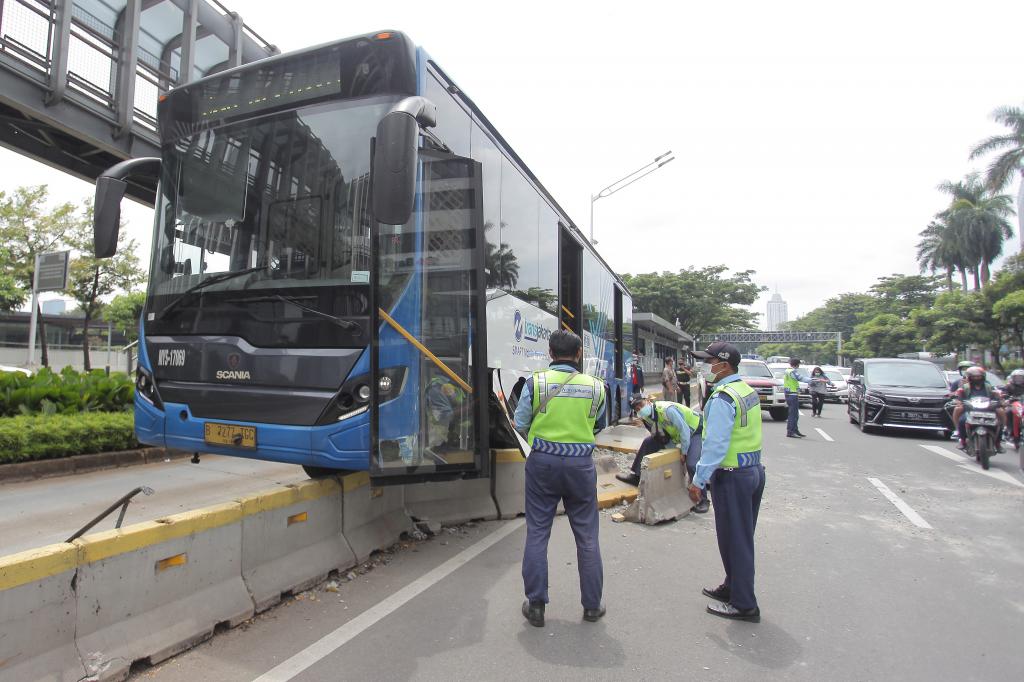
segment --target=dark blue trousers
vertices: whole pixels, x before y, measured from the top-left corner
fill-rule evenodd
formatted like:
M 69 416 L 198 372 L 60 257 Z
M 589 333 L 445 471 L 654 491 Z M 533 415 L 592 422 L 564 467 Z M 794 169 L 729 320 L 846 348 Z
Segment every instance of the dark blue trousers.
M 765 483 L 765 471 L 762 465 L 732 470 L 717 469 L 712 477 L 711 492 L 715 518 L 717 539 L 725 574 L 724 584 L 730 589 L 731 604 L 738 609 L 749 609 L 757 606 L 754 588 L 755 568 L 754 545 L 754 534 Z
M 799 398 L 798 394 L 785 393 L 785 397 L 788 410 L 787 423 L 787 435 L 795 434 L 798 430 L 799 408 Z
M 578 457 L 563 457 L 535 451 L 530 454 L 525 467 L 525 498 L 527 533 L 522 569 L 526 598 L 532 602 L 548 602 L 548 569 L 547 550 L 551 528 L 559 501 L 563 502 L 576 544 L 582 606 L 586 609 L 600 608 L 603 589 L 603 568 L 598 540 L 599 524 L 596 484 L 597 476 L 593 460 L 590 456 Z

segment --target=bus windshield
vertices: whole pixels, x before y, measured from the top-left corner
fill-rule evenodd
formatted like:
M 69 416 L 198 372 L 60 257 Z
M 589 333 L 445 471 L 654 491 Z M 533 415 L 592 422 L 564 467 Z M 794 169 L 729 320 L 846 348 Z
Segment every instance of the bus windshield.
M 154 261 L 152 268 L 147 313 L 152 333 L 235 334 L 261 346 L 338 344 L 339 327 L 322 315 L 359 319 L 368 317 L 371 258 L 369 200 L 370 139 L 395 97 L 379 97 L 324 103 L 183 136 L 165 147 Z M 361 323 L 342 328 L 352 345 L 365 344 Z M 218 280 L 197 288 L 200 282 L 214 278 Z

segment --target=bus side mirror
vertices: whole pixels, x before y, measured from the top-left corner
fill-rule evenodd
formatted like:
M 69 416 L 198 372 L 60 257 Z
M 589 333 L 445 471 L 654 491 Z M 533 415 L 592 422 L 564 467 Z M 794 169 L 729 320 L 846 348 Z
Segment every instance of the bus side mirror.
M 94 230 L 94 254 L 96 258 L 105 258 L 113 256 L 116 251 L 120 225 L 120 205 L 127 188 L 126 178 L 133 175 L 151 175 L 155 177 L 159 175 L 162 160 L 155 157 L 141 157 L 118 163 L 102 173 L 97 179 L 94 206 L 93 224 Z
M 117 178 L 101 176 L 97 179 L 96 186 L 93 221 L 94 233 L 94 252 L 96 258 L 105 258 L 113 256 L 116 252 L 120 223 L 120 203 L 125 193 L 127 186 L 126 182 Z
M 372 194 L 372 208 L 375 219 L 383 224 L 400 225 L 408 221 L 413 210 L 415 185 L 418 137 L 419 133 L 417 122 L 413 115 L 404 111 L 392 111 L 383 117 L 377 127 L 373 161 Z

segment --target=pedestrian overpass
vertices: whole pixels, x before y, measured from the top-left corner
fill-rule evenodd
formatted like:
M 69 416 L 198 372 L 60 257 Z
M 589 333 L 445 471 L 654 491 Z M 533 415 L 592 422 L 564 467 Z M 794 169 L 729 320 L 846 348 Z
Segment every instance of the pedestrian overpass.
M 91 182 L 114 163 L 131 157 L 158 156 L 156 109 L 159 94 L 182 83 L 270 56 L 280 52 L 246 25 L 240 16 L 215 0 L 0 0 L 0 145 Z M 155 180 L 133 177 L 127 191 L 132 197 L 151 205 L 155 197 Z
M 836 342 L 836 354 L 838 359 L 842 357 L 842 332 L 769 331 L 737 331 L 706 334 L 701 337 L 701 341 L 709 343 L 717 341 L 722 341 L 734 344 L 749 344 L 755 346 L 764 343 L 819 343 L 832 341 Z

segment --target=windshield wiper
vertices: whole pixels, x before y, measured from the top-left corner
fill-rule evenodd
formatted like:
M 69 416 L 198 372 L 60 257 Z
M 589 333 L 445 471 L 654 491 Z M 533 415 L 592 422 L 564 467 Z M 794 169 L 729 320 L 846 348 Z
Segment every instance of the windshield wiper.
M 362 327 L 358 323 L 348 320 L 326 313 L 304 304 L 293 298 L 279 294 L 275 294 L 274 297 L 280 300 L 291 304 L 302 310 L 313 314 L 330 321 L 342 328 L 348 330 L 362 332 Z
M 258 266 L 238 271 L 234 271 L 217 274 L 199 282 L 195 285 L 187 289 L 183 292 L 162 310 L 157 317 L 157 319 L 163 319 L 174 309 L 194 293 L 212 284 L 232 279 L 265 269 L 265 266 Z

